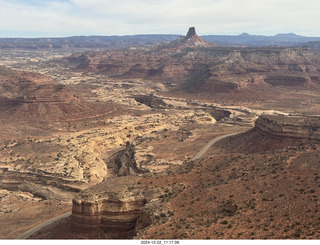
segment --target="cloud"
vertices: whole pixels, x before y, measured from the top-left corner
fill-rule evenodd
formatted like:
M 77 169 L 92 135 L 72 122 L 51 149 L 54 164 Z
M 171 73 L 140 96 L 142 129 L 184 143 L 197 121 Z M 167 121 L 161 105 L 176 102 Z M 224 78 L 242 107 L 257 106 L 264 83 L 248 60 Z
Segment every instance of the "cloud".
M 17 33 L 14 35 L 32 35 L 36 34 L 48 36 L 93 35 L 118 35 L 150 33 L 184 34 L 189 26 L 196 26 L 198 34 L 239 34 L 243 32 L 254 34 L 272 34 L 294 32 L 301 35 L 320 36 L 319 25 L 320 1 L 316 0 L 301 1 L 295 0 L 261 0 L 257 1 L 251 0 L 161 0 L 89 0 L 13 0 L 9 1 L 0 0 L 0 37 L 6 33 Z

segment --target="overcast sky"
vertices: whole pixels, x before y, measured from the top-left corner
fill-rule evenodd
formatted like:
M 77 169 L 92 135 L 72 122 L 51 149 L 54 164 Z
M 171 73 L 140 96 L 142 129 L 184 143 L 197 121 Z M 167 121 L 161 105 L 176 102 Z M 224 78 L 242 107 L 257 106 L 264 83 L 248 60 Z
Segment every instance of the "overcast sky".
M 0 37 L 42 37 L 88 35 L 122 35 L 145 34 L 186 34 L 189 26 L 195 26 L 198 34 L 203 35 L 213 34 L 217 35 L 228 34 L 236 35 L 246 32 L 250 34 L 265 35 L 274 35 L 280 33 L 294 33 L 306 36 L 320 36 L 320 0 L 314 0 L 181 0 L 0 0 Z

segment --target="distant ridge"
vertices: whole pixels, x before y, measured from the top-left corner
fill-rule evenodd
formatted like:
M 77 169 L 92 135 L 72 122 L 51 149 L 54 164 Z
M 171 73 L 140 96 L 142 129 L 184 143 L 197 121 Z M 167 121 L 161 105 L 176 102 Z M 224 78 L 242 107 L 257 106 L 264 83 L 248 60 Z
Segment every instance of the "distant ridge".
M 47 49 L 54 50 L 90 49 L 102 49 L 107 50 L 116 49 L 121 49 L 136 46 L 155 45 L 165 42 L 169 42 L 178 39 L 181 35 L 163 34 L 149 34 L 144 35 L 109 36 L 77 36 L 61 38 L 0 38 L 0 49 L 14 49 L 37 50 Z M 197 36 L 207 42 L 214 43 L 218 46 L 228 46 L 237 47 L 244 46 L 248 47 L 269 46 L 298 46 L 308 42 L 320 41 L 320 37 L 306 37 L 297 35 L 293 33 L 279 34 L 273 36 L 255 35 L 251 35 L 247 33 L 243 33 L 239 35 L 211 35 Z M 194 34 L 196 34 L 194 28 Z
M 298 46 L 304 43 L 314 41 L 320 41 L 320 37 L 306 37 L 294 34 L 295 33 L 283 33 L 277 34 L 273 36 L 255 35 L 251 35 L 247 33 L 243 33 L 239 35 L 206 35 L 201 37 L 207 41 L 216 43 L 219 46 L 243 46 L 248 47 L 271 46 L 275 46 L 279 47 L 284 46 Z

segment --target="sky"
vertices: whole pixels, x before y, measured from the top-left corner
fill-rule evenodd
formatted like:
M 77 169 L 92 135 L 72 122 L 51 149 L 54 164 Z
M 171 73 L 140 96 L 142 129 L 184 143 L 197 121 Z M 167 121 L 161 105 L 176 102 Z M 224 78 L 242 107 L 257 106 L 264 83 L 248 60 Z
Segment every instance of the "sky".
M 174 34 L 185 35 L 190 26 L 195 26 L 198 35 L 237 35 L 245 32 L 256 35 L 275 35 L 279 33 L 294 33 L 299 35 L 320 37 L 320 0 L 314 0 L 182 0 L 0 0 L 0 37 L 62 37 L 73 36 L 108 35 L 163 34 Z

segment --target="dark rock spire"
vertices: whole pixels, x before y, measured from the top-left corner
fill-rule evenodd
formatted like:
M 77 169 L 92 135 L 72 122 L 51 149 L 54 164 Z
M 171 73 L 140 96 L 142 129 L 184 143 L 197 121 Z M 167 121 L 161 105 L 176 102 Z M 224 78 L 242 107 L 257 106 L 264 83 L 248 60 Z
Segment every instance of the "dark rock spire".
M 189 38 L 196 35 L 195 27 L 190 27 L 189 29 L 186 37 Z

